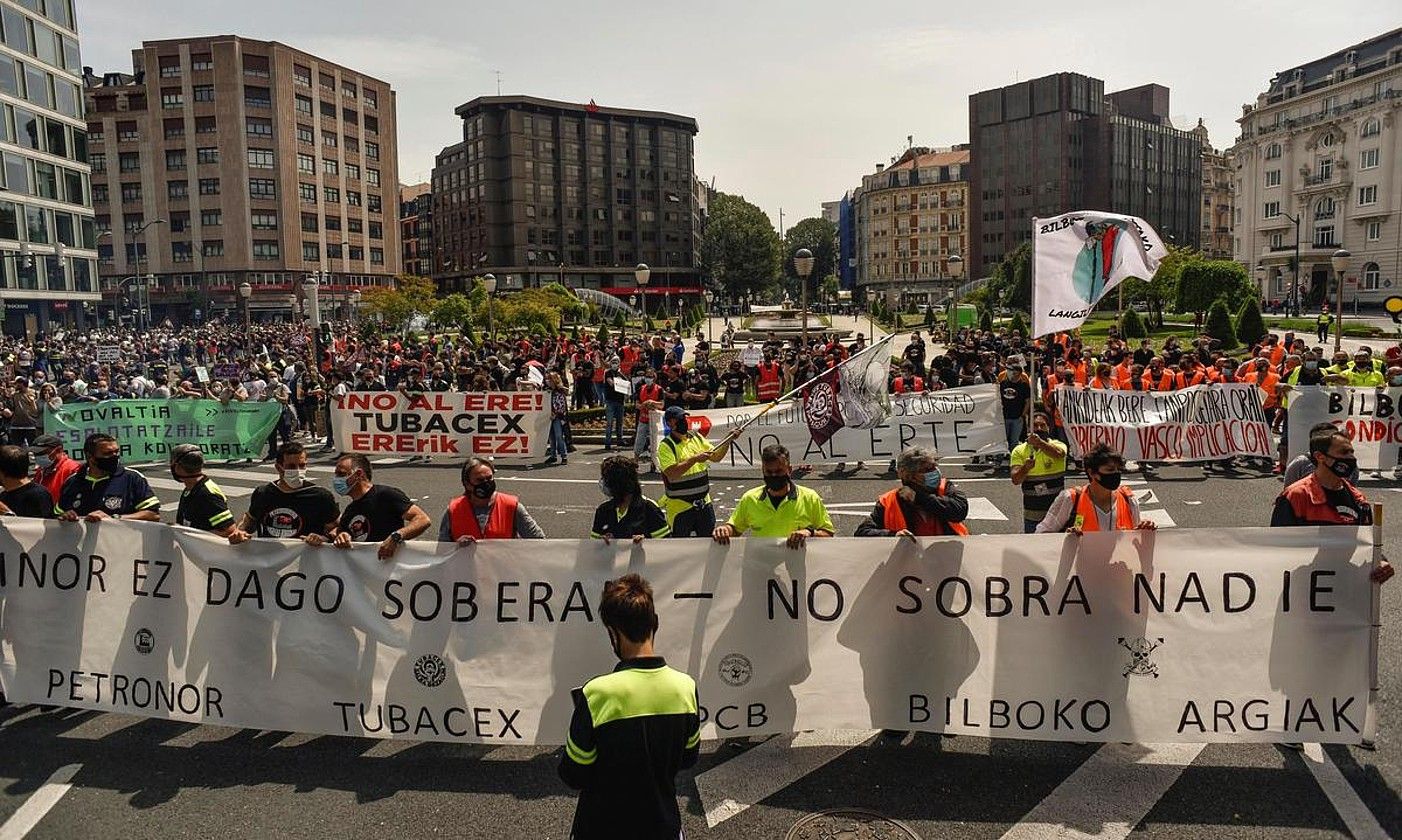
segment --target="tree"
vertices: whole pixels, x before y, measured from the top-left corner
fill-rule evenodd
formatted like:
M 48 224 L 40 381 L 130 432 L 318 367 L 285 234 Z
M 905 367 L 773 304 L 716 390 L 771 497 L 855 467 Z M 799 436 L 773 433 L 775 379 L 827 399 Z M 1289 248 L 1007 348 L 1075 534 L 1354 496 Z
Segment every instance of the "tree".
M 1210 337 L 1221 341 L 1221 349 L 1228 350 L 1236 348 L 1239 343 L 1233 327 L 1227 304 L 1225 299 L 1221 298 L 1212 303 L 1207 314 L 1205 331 Z
M 433 324 L 443 327 L 458 326 L 468 321 L 471 316 L 471 304 L 466 295 L 459 293 L 453 293 L 435 302 L 431 310 L 430 320 Z
M 1030 242 L 1024 242 L 1007 254 L 994 271 L 989 282 L 989 295 L 995 299 L 1003 301 L 1005 305 L 1016 309 L 1031 310 L 1032 250 Z
M 1220 297 L 1225 297 L 1225 305 L 1229 310 L 1240 305 L 1247 296 L 1255 297 L 1259 292 L 1257 286 L 1249 277 L 1244 267 L 1231 260 L 1191 260 L 1183 266 L 1177 282 L 1176 307 L 1180 312 L 1193 312 L 1195 316 L 1195 328 L 1201 328 L 1203 314 Z
M 827 303 L 832 303 L 837 300 L 840 292 L 840 285 L 838 277 L 830 274 L 824 277 L 819 288 L 820 299 Z
M 984 308 L 980 314 L 979 329 L 985 332 L 991 332 L 994 326 L 993 317 L 993 312 L 991 308 Z
M 1135 339 L 1148 337 L 1148 331 L 1143 320 L 1135 309 L 1130 308 L 1125 311 L 1123 318 L 1122 327 L 1123 334 L 1125 338 L 1133 338 Z
M 608 325 L 604 325 L 599 327 L 597 334 L 597 341 L 601 346 L 606 345 L 610 339 L 610 333 Z
M 613 320 L 613 326 L 621 331 L 626 328 L 626 320 L 623 311 L 617 311 Z
M 1030 332 L 1027 322 L 1020 311 L 1015 311 L 1012 316 L 1009 329 L 1012 331 L 1020 333 L 1024 338 L 1028 336 Z
M 1268 334 L 1268 329 L 1263 319 L 1257 299 L 1253 296 L 1248 298 L 1243 302 L 1238 310 L 1235 326 L 1235 333 L 1241 341 L 1247 343 L 1254 342 Z
M 746 294 L 753 296 L 773 286 L 780 274 L 782 244 L 767 215 L 758 207 L 746 201 L 743 197 L 718 192 L 710 204 L 708 217 L 700 248 L 701 273 L 711 277 L 731 296 Z
M 792 281 L 794 289 L 799 289 L 797 272 L 794 263 L 794 255 L 802 248 L 808 248 L 814 255 L 814 265 L 809 277 L 809 293 L 815 292 L 815 284 L 836 272 L 838 257 L 838 232 L 835 224 L 819 217 L 811 217 L 799 221 L 786 232 L 784 243 L 783 263 L 784 275 Z M 816 298 L 817 294 L 810 294 L 810 302 Z

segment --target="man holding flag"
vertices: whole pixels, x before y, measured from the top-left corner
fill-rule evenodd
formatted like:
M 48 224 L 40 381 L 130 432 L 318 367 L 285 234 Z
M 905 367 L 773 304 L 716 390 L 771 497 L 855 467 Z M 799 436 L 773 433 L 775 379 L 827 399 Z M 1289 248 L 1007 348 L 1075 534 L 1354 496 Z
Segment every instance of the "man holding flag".
M 727 435 L 718 446 L 713 446 L 702 433 L 690 431 L 686 409 L 672 405 L 664 412 L 664 435 L 657 446 L 656 457 L 657 467 L 662 474 L 665 492 L 662 503 L 673 537 L 711 536 L 715 528 L 716 519 L 711 499 L 708 464 L 720 461 L 728 452 L 730 446 L 744 430 L 744 425 L 738 426 Z

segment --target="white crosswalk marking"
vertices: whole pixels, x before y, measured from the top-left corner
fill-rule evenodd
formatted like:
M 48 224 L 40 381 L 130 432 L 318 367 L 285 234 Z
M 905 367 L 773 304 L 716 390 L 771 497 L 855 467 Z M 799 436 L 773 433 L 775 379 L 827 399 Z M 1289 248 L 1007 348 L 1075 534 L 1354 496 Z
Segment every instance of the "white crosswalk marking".
M 775 737 L 695 777 L 695 781 L 708 826 L 712 828 L 815 771 L 852 748 L 867 742 L 876 735 L 876 730 L 821 730 Z
M 1317 743 L 1305 743 L 1302 758 L 1322 790 L 1330 801 L 1355 840 L 1382 840 L 1389 836 L 1338 768 Z
M 82 764 L 70 764 L 57 769 L 50 777 L 0 828 L 0 840 L 22 840 L 68 791 L 71 787 L 71 780 L 81 768 Z

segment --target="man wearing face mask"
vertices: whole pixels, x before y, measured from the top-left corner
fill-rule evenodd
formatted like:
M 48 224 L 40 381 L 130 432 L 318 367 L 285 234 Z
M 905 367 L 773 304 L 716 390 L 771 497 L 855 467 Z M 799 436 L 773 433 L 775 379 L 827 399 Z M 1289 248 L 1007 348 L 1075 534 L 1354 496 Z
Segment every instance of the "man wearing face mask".
M 728 522 L 715 527 L 712 536 L 717 543 L 727 545 L 731 538 L 749 532 L 753 537 L 785 538 L 789 549 L 800 549 L 809 537 L 833 537 L 835 528 L 819 494 L 810 488 L 797 485 L 792 479 L 788 448 L 780 444 L 769 444 L 761 453 L 763 485 L 748 491 L 742 496 Z
M 1064 531 L 1079 535 L 1093 531 L 1157 529 L 1153 520 L 1141 519 L 1138 503 L 1132 491 L 1120 483 L 1125 463 L 1123 456 L 1102 442 L 1086 453 L 1083 463 L 1089 480 L 1087 486 L 1064 489 L 1052 503 L 1046 515 L 1036 527 L 1036 533 L 1052 533 Z
M 313 546 L 327 542 L 335 531 L 340 511 L 338 503 L 328 490 L 307 481 L 307 455 L 303 445 L 296 441 L 284 443 L 277 453 L 275 466 L 280 478 L 254 489 L 247 512 L 240 519 L 236 532 L 229 537 L 230 544 L 238 544 L 254 537 L 300 539 Z
M 194 528 L 228 538 L 236 529 L 235 519 L 228 506 L 227 498 L 223 490 L 203 473 L 205 462 L 201 448 L 196 444 L 179 444 L 171 450 L 170 471 L 173 478 L 184 486 L 178 505 L 175 524 Z
M 731 444 L 738 437 L 739 427 L 714 448 L 704 435 L 689 431 L 687 412 L 678 405 L 665 409 L 663 420 L 667 433 L 658 444 L 656 454 L 657 467 L 662 474 L 665 494 L 661 503 L 668 518 L 672 537 L 708 536 L 714 531 L 716 518 L 709 491 L 710 487 L 708 464 L 720 461 L 728 452 Z
M 1051 420 L 1045 413 L 1038 412 L 1033 415 L 1033 431 L 1025 441 L 1012 450 L 1010 457 L 1012 483 L 1022 489 L 1024 514 L 1024 533 L 1035 533 L 1038 524 L 1045 516 L 1055 498 L 1064 490 L 1067 465 L 1067 444 L 1050 438 Z
M 888 491 L 879 497 L 872 512 L 856 529 L 855 536 L 862 537 L 896 536 L 913 538 L 924 536 L 966 535 L 970 532 L 963 523 L 968 513 L 968 498 L 942 475 L 939 466 L 939 454 L 933 448 L 918 446 L 905 449 L 897 458 L 896 469 L 902 486 Z
M 681 838 L 681 820 L 676 798 L 675 774 L 697 763 L 700 738 L 699 702 L 694 679 L 669 667 L 653 648 L 658 626 L 651 585 L 634 573 L 605 583 L 598 612 L 619 662 L 612 672 L 592 679 L 572 691 L 573 712 L 558 772 L 564 782 L 581 792 L 569 836 L 578 840 L 601 838 Z
M 46 434 L 36 438 L 30 452 L 35 468 L 34 481 L 43 485 L 55 500 L 59 497 L 63 484 L 73 475 L 82 469 L 82 463 L 68 456 L 61 440 L 56 435 Z
M 492 462 L 484 458 L 472 457 L 464 464 L 461 477 L 465 492 L 450 502 L 440 522 L 438 540 L 466 545 L 485 539 L 545 539 L 544 532 L 516 496 L 497 491 Z
M 1371 503 L 1346 477 L 1357 473 L 1357 460 L 1351 439 L 1337 428 L 1321 429 L 1310 434 L 1309 454 L 1316 466 L 1312 473 L 1286 487 L 1275 502 L 1270 523 L 1272 527 L 1311 525 L 1338 525 L 1367 526 L 1373 523 Z M 1387 560 L 1382 560 L 1372 574 L 1372 580 L 1379 584 L 1393 577 L 1394 570 Z
M 333 544 L 340 549 L 350 548 L 353 542 L 378 542 L 378 559 L 385 561 L 392 559 L 400 545 L 423 534 L 432 524 L 430 517 L 398 488 L 372 483 L 372 468 L 368 458 L 361 454 L 346 454 L 337 460 L 331 486 L 336 495 L 352 499 L 341 513 Z
M 160 502 L 147 481 L 140 473 L 123 468 L 120 462 L 120 446 L 114 437 L 97 432 L 85 440 L 86 468 L 74 474 L 63 484 L 56 502 L 58 518 L 65 521 L 77 521 L 80 517 L 91 523 L 108 518 L 159 522 Z

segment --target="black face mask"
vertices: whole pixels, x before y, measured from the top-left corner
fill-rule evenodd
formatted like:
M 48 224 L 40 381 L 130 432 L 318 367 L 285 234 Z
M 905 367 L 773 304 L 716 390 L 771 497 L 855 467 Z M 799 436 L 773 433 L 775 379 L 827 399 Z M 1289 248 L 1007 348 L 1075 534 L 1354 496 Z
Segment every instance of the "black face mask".
M 1335 475 L 1341 478 L 1348 478 L 1357 468 L 1357 458 L 1334 458 L 1333 463 L 1327 466 Z
M 488 499 L 496 492 L 496 485 L 494 479 L 489 479 L 481 483 L 471 487 L 471 494 L 478 499 Z
M 94 465 L 100 470 L 108 474 L 113 474 L 118 468 L 120 464 L 120 457 L 116 455 L 106 457 L 93 459 Z
M 1122 479 L 1122 473 L 1116 473 L 1112 474 L 1096 474 L 1096 480 L 1107 490 L 1114 491 L 1120 487 Z
M 786 490 L 790 484 L 790 476 L 786 474 L 784 475 L 765 475 L 763 478 L 766 488 L 771 491 L 776 492 Z

